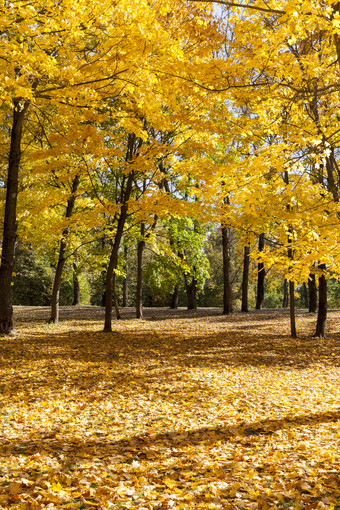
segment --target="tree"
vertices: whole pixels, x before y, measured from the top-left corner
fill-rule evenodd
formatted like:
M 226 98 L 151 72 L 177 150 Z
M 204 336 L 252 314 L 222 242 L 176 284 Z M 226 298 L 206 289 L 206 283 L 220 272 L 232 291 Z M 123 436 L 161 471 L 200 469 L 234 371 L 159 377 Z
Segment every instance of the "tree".
M 11 333 L 13 330 L 13 311 L 11 293 L 11 287 L 16 236 L 16 212 L 18 189 L 18 182 L 19 168 L 21 156 L 21 142 L 24 118 L 29 107 L 30 101 L 17 98 L 14 100 L 10 147 L 8 161 L 8 168 L 6 188 L 6 200 L 4 220 L 0 273 L 0 287 L 2 291 L 0 294 L 0 333 Z
M 246 313 L 249 311 L 248 304 L 248 287 L 249 277 L 250 255 L 250 246 L 249 244 L 244 247 L 243 269 L 242 280 L 242 300 L 241 311 Z
M 63 268 L 66 260 L 65 253 L 66 253 L 67 241 L 69 231 L 67 226 L 62 233 L 62 237 L 60 242 L 59 251 L 58 261 L 55 275 L 54 280 L 52 293 L 51 314 L 49 321 L 51 323 L 58 323 L 59 319 L 59 298 L 61 281 Z M 65 219 L 68 220 L 72 215 L 75 204 L 76 197 L 76 193 L 79 185 L 80 179 L 79 175 L 76 175 L 74 178 L 72 183 L 71 194 L 67 202 L 67 206 L 66 210 Z
M 80 104 L 85 105 L 84 111 L 91 111 L 91 107 L 97 108 L 99 98 L 96 90 L 100 84 L 101 98 L 109 91 L 112 98 L 116 95 L 113 83 L 120 74 L 128 72 L 116 61 L 116 49 L 107 38 L 105 33 L 109 25 L 125 29 L 116 20 L 123 14 L 109 4 L 100 12 L 95 2 L 88 2 L 85 8 L 82 2 L 77 1 L 75 5 L 45 2 L 43 9 L 39 3 L 7 5 L 1 10 L 1 33 L 2 43 L 1 74 L 5 77 L 1 89 L 2 108 L 5 114 L 12 112 L 12 123 L 6 184 L 7 189 L 0 273 L 0 283 L 2 290 L 0 301 L 0 333 L 11 333 L 13 326 L 11 296 L 11 281 L 16 233 L 16 214 L 23 127 L 29 109 L 38 111 L 43 104 L 62 104 L 65 114 Z M 94 17 L 87 15 L 97 13 L 104 23 L 93 24 L 87 22 Z M 74 15 L 74 8 L 78 11 L 79 17 Z M 105 57 L 105 66 L 101 65 Z
M 264 291 L 265 271 L 265 267 L 263 261 L 259 261 L 258 264 L 257 288 L 256 309 L 260 309 L 263 307 L 264 299 Z M 265 234 L 261 233 L 259 237 L 259 239 L 258 250 L 260 254 L 263 252 L 265 244 Z

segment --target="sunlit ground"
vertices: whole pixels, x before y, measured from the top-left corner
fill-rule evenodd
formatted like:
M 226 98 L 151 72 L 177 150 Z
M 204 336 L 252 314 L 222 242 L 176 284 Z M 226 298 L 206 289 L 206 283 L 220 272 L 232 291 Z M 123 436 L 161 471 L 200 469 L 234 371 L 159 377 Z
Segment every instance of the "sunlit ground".
M 55 508 L 114 509 L 199 508 L 222 509 L 315 508 L 340 509 L 340 312 L 330 312 L 327 340 L 314 339 L 315 315 L 300 313 L 297 321 L 300 337 L 296 340 L 289 339 L 288 313 L 264 311 L 260 313 L 220 315 L 216 309 L 193 312 L 147 309 L 144 321 L 133 319 L 132 310 L 125 312 L 125 320 L 113 322 L 113 334 L 102 333 L 103 309 L 86 307 L 62 309 L 60 325 L 47 326 L 48 310 L 43 308 L 32 309 L 20 307 L 16 309 L 16 336 L 0 338 L 1 406 L 0 508 L 26 509 Z

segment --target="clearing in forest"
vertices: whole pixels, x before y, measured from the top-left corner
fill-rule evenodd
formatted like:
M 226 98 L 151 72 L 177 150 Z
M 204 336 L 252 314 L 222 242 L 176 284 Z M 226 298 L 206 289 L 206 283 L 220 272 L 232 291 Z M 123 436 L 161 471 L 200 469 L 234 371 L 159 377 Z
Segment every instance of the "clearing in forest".
M 167 509 L 267 509 L 272 508 L 319 509 L 340 509 L 340 401 L 340 312 L 330 312 L 327 340 L 312 339 L 315 317 L 305 313 L 298 314 L 298 330 L 303 333 L 297 340 L 289 339 L 288 313 L 271 311 L 223 316 L 213 309 L 191 312 L 146 309 L 144 321 L 132 319 L 132 310 L 127 311 L 125 320 L 115 322 L 113 334 L 102 334 L 103 310 L 81 306 L 75 309 L 63 308 L 61 314 L 62 322 L 56 326 L 47 325 L 48 309 L 16 308 L 16 336 L 2 338 L 0 345 L 1 383 L 0 508 L 23 509 L 122 509 Z

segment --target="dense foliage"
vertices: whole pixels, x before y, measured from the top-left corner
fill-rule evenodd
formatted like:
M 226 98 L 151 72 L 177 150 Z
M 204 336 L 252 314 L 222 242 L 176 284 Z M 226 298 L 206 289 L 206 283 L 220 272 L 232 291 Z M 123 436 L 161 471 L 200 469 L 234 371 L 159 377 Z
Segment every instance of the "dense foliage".
M 217 302 L 222 291 L 216 287 L 218 257 L 211 261 L 212 274 L 203 297 L 202 293 L 209 270 L 204 245 L 207 226 L 219 224 L 224 229 L 223 256 L 224 300 L 239 302 L 243 247 L 251 246 L 250 275 L 275 275 L 267 290 L 267 304 L 279 304 L 273 293 L 275 282 L 289 281 L 290 295 L 315 277 L 321 290 L 317 334 L 324 337 L 327 279 L 339 277 L 339 146 L 338 86 L 340 45 L 338 36 L 340 12 L 337 2 L 278 0 L 268 3 L 237 4 L 226 1 L 215 11 L 211 2 L 175 0 L 163 1 L 105 0 L 100 5 L 95 1 L 4 3 L 0 10 L 1 40 L 0 67 L 4 78 L 1 84 L 1 195 L 4 225 L 0 274 L 0 332 L 13 329 L 11 287 L 16 237 L 39 257 L 55 267 L 51 295 L 51 322 L 57 322 L 61 291 L 64 271 L 76 292 L 85 285 L 87 300 L 105 305 L 105 331 L 111 331 L 112 305 L 119 316 L 118 303 L 128 298 L 118 287 L 135 271 L 135 287 L 128 300 L 137 303 L 137 316 L 141 318 L 143 296 L 150 303 L 164 303 L 170 295 L 175 303 L 183 286 L 190 307 Z M 256 297 L 256 306 L 263 306 L 263 297 Z M 254 291 L 249 287 L 249 300 L 255 301 Z M 40 302 L 46 302 L 44 288 Z M 255 248 L 259 238 L 264 246 Z M 137 255 L 130 254 L 137 244 Z

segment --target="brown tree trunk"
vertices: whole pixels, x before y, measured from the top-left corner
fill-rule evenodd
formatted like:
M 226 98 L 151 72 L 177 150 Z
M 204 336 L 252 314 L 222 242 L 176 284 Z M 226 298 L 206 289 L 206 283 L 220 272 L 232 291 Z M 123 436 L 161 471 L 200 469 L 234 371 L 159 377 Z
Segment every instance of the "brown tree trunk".
M 127 259 L 128 253 L 128 249 L 126 245 L 124 248 L 124 262 L 125 276 L 123 280 L 122 288 L 123 300 L 122 306 L 124 308 L 128 306 L 128 281 L 127 276 L 128 266 Z
M 143 254 L 145 246 L 145 242 L 144 238 L 145 234 L 145 225 L 142 221 L 140 233 L 141 237 L 140 241 L 138 242 L 137 251 L 137 278 L 136 301 L 136 318 L 143 318 L 143 306 L 142 302 L 143 282 Z
M 289 298 L 288 285 L 288 281 L 285 277 L 283 287 L 283 295 L 282 306 L 283 308 L 287 308 L 289 304 Z
M 232 312 L 232 298 L 231 279 L 230 272 L 231 274 L 230 263 L 230 228 L 223 226 L 222 229 L 222 239 L 223 261 L 223 282 L 224 286 L 223 297 L 223 314 L 228 314 Z
M 116 274 L 114 270 L 113 277 L 113 294 L 114 306 L 117 320 L 121 320 L 121 317 L 119 308 L 117 292 L 116 287 Z
M 117 228 L 115 237 L 107 270 L 105 297 L 105 309 L 104 332 L 112 332 L 112 308 L 114 293 L 114 272 L 118 264 L 118 254 L 124 230 L 125 223 L 128 212 L 128 201 L 131 196 L 135 175 L 134 171 L 131 171 L 128 175 L 123 177 L 120 200 L 121 206 L 120 213 L 118 217 Z M 126 162 L 131 162 L 138 151 L 142 143 L 141 139 L 137 139 L 134 133 L 130 133 L 128 136 L 126 156 L 125 159 Z
M 190 310 L 197 309 L 196 292 L 197 291 L 196 286 L 196 281 L 193 275 L 190 282 L 189 283 L 186 279 L 186 286 L 187 302 L 187 306 L 188 310 Z
M 101 306 L 104 307 L 105 307 L 106 299 L 106 271 L 102 271 L 101 276 L 102 274 L 103 281 L 102 290 L 103 288 L 101 299 Z
M 296 323 L 295 300 L 295 284 L 293 280 L 289 280 L 289 287 L 290 309 L 290 314 L 291 338 L 297 338 Z M 289 226 L 288 235 L 288 257 L 292 262 L 294 258 L 294 252 L 291 245 L 292 243 L 292 230 Z M 289 176 L 288 171 L 285 171 L 284 177 L 284 181 L 287 186 L 289 183 Z M 287 206 L 287 211 L 291 211 L 291 207 L 289 203 Z
M 67 239 L 69 231 L 68 228 L 65 228 L 62 233 L 62 238 L 60 242 L 59 253 L 58 261 L 53 285 L 51 307 L 51 313 L 49 323 L 57 324 L 59 320 L 59 309 L 60 289 L 63 269 L 66 261 L 66 257 L 65 256 L 67 244 Z M 68 201 L 67 206 L 65 217 L 69 219 L 72 215 L 75 203 L 76 197 L 75 195 L 79 185 L 80 179 L 79 174 L 74 179 L 72 183 L 71 195 Z
M 246 245 L 244 248 L 243 274 L 242 277 L 242 300 L 241 311 L 243 312 L 247 312 L 249 311 L 248 302 L 248 293 L 249 279 L 250 253 L 250 246 Z
M 318 305 L 317 300 L 317 293 L 316 278 L 314 273 L 310 273 L 308 282 L 309 298 L 309 313 L 316 313 Z
M 258 273 L 257 286 L 257 290 L 256 309 L 262 309 L 264 304 L 264 293 L 265 271 L 264 262 L 259 262 L 258 265 Z M 261 233 L 259 237 L 259 240 L 258 251 L 261 252 L 264 250 L 265 240 L 265 234 Z
M 59 251 L 59 256 L 56 270 L 54 280 L 52 293 L 51 304 L 51 313 L 49 323 L 57 324 L 59 321 L 59 309 L 60 289 L 63 269 L 65 262 L 65 258 L 66 242 L 61 241 Z
M 78 275 L 78 267 L 77 262 L 73 262 L 73 301 L 72 305 L 77 307 L 80 303 L 80 287 Z
M 302 287 L 301 297 L 302 303 L 304 308 L 308 308 L 309 304 L 308 299 L 308 293 L 307 286 L 305 282 L 303 282 Z
M 325 338 L 326 325 L 327 313 L 327 281 L 325 276 L 326 266 L 325 264 L 320 264 L 319 269 L 323 272 L 319 278 L 319 298 L 318 313 L 317 320 L 316 331 L 314 336 L 320 338 Z
M 117 267 L 118 263 L 118 253 L 126 219 L 128 207 L 127 202 L 128 198 L 127 197 L 122 206 L 118 220 L 117 229 L 107 270 L 106 280 L 105 301 L 105 311 L 104 332 L 112 332 L 112 308 L 114 293 L 114 271 Z M 127 189 L 126 197 L 129 196 L 132 188 L 133 178 L 132 174 L 128 175 L 130 193 Z
M 178 308 L 179 290 L 179 286 L 177 283 L 174 288 L 174 290 L 171 296 L 170 309 L 176 309 Z
M 0 334 L 7 334 L 13 332 L 13 312 L 11 292 L 12 274 L 13 269 L 16 237 L 16 213 L 18 189 L 19 170 L 21 155 L 21 144 L 23 124 L 25 116 L 29 106 L 29 102 L 25 101 L 22 105 L 22 101 L 16 100 L 14 106 L 8 164 L 7 183 L 2 248 L 0 271 Z
M 290 316 L 291 336 L 293 338 L 297 338 L 296 323 L 295 302 L 295 294 L 294 296 L 295 290 L 295 286 L 294 281 L 289 281 L 289 289 L 290 309 Z
M 121 197 L 121 207 L 117 225 L 117 229 L 107 270 L 106 280 L 105 303 L 105 311 L 104 332 L 112 332 L 112 308 L 114 292 L 113 293 L 114 281 L 114 271 L 117 267 L 118 263 L 118 254 L 126 220 L 128 211 L 128 205 L 127 203 L 130 198 L 133 186 L 134 178 L 134 173 L 133 171 L 123 178 Z M 128 138 L 128 144 L 126 157 L 126 161 L 131 161 L 135 152 L 135 144 L 136 138 L 134 134 L 130 134 Z

